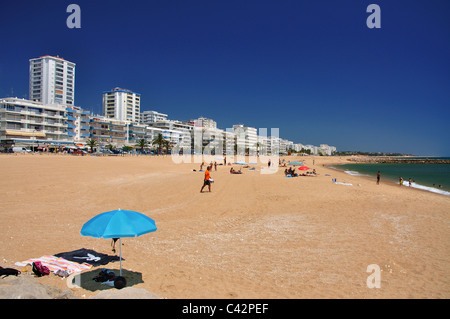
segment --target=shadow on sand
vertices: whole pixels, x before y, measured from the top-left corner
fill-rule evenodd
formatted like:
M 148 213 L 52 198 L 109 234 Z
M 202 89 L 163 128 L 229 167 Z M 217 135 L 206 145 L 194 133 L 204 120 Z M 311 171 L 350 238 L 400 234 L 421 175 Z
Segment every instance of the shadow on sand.
M 97 268 L 97 269 L 75 274 L 68 278 L 70 280 L 71 278 L 71 284 L 76 287 L 77 286 L 83 289 L 91 291 L 99 291 L 111 289 L 116 289 L 112 286 L 99 282 L 93 280 L 99 273 L 103 268 Z M 130 271 L 122 268 L 122 275 L 126 280 L 126 287 L 130 287 L 138 284 L 143 282 L 142 277 L 142 273 Z M 121 270 L 117 269 L 107 269 L 114 272 L 116 276 L 119 276 Z

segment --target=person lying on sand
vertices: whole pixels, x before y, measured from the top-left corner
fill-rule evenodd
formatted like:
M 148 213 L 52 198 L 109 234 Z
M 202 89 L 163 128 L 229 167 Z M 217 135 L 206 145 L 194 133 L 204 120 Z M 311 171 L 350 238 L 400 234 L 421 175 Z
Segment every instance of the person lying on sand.
M 235 171 L 233 167 L 230 169 L 230 173 L 233 174 L 242 174 L 241 169 L 239 171 Z

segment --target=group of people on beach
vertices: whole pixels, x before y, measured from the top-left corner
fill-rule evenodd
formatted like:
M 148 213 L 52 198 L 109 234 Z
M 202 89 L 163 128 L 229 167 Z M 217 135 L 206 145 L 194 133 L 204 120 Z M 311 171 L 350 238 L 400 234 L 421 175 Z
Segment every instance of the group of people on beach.
M 290 169 L 285 169 L 284 174 L 285 172 L 285 176 L 286 176 L 290 175 L 291 177 L 306 176 L 316 176 L 317 174 L 315 169 L 314 168 L 312 172 L 308 172 L 300 174 L 296 173 L 294 168 L 292 167 L 288 168 Z
M 399 184 L 401 187 L 404 183 L 404 181 L 402 177 L 400 175 L 399 180 Z M 377 174 L 377 184 L 379 184 L 380 180 L 380 171 L 378 171 Z M 409 177 L 408 183 L 409 181 L 409 186 L 411 187 L 413 182 L 416 182 L 410 178 Z
M 399 179 L 399 185 L 402 186 L 404 182 L 403 178 L 400 176 Z M 409 179 L 408 181 L 409 183 L 410 188 L 412 186 L 412 182 L 416 182 L 410 178 Z
M 400 176 L 398 179 L 398 182 L 401 187 L 403 184 L 403 177 Z M 408 180 L 409 186 L 412 186 L 412 183 L 415 183 L 415 180 L 411 180 L 411 176 Z
M 200 191 L 202 193 L 205 186 L 209 186 L 208 187 L 209 192 L 211 192 L 211 183 L 213 183 L 214 182 L 211 176 L 211 172 L 213 165 L 215 169 L 216 172 L 217 170 L 217 164 L 216 162 L 212 163 L 212 161 L 207 167 L 204 175 L 204 179 L 203 184 Z M 290 175 L 291 177 L 306 176 L 316 176 L 317 174 L 315 169 L 314 168 L 312 172 L 308 172 L 301 174 L 299 174 L 295 172 L 295 168 L 291 167 L 289 169 L 285 169 L 284 174 L 285 172 L 285 176 Z M 237 172 L 232 166 L 229 170 L 230 174 L 242 174 L 241 167 Z M 203 161 L 200 167 L 200 171 L 202 171 L 202 169 L 205 164 Z M 270 159 L 268 164 L 270 168 Z M 227 165 L 231 165 L 230 163 Z M 245 166 L 243 167 L 247 167 L 249 166 Z M 226 163 L 225 160 L 224 163 Z
M 214 165 L 215 171 L 217 171 L 217 162 L 210 162 L 210 164 L 211 165 L 207 166 L 207 170 L 209 167 L 211 170 Z M 200 171 L 204 170 L 203 169 L 203 167 L 205 164 L 203 161 L 200 166 Z

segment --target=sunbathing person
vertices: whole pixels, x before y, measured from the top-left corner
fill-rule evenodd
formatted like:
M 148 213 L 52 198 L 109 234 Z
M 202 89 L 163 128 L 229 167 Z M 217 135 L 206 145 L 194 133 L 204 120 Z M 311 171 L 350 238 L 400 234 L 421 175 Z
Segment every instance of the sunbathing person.
M 230 169 L 230 173 L 233 174 L 242 174 L 241 169 L 239 171 L 235 171 L 233 167 Z

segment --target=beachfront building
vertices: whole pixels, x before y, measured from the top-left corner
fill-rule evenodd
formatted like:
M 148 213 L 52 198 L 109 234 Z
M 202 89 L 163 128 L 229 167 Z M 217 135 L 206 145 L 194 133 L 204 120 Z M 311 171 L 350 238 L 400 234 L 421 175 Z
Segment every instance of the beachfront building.
M 247 152 L 252 152 L 253 150 L 256 155 L 258 139 L 257 129 L 256 128 L 244 126 L 243 124 L 233 125 L 233 131 L 236 137 L 236 142 L 238 153 L 240 149 L 242 149 Z
M 320 147 L 318 149 L 318 153 L 323 155 L 327 155 L 329 156 L 333 154 L 336 150 L 336 147 L 327 145 L 328 144 L 320 144 Z
M 66 121 L 66 106 L 60 105 L 46 105 L 39 102 L 15 98 L 5 98 L 0 100 L 0 142 L 3 148 L 9 148 L 15 146 L 23 146 L 32 149 L 36 149 L 40 147 L 53 148 L 74 143 L 73 137 L 68 134 L 68 125 Z
M 46 105 L 61 104 L 70 105 L 74 105 L 75 89 L 75 63 L 63 59 L 58 56 L 45 55 L 38 58 L 30 59 L 29 62 L 29 99 L 32 101 L 40 102 Z
M 146 128 L 147 134 L 146 139 L 150 147 L 154 149 L 158 146 L 151 143 L 159 136 L 157 135 L 162 134 L 163 139 L 169 142 L 170 148 L 174 148 L 176 146 L 180 148 L 186 148 L 190 150 L 191 146 L 191 136 L 189 131 L 184 130 L 180 130 L 147 126 Z
M 116 87 L 109 91 L 103 92 L 103 115 L 107 118 L 114 119 L 136 123 L 139 123 L 140 119 L 140 102 L 141 94 L 133 92 L 129 90 Z
M 90 119 L 90 139 L 95 139 L 98 143 L 101 148 L 103 148 L 109 145 L 117 148 L 122 147 L 127 139 L 127 123 L 123 121 L 102 116 L 98 115 L 93 115 Z
M 225 152 L 224 141 L 225 131 L 221 129 L 209 127 L 202 127 L 202 138 L 203 152 L 207 154 L 214 155 L 221 155 Z
M 271 140 L 269 137 L 260 135 L 258 137 L 258 154 L 264 155 L 268 155 L 270 154 L 271 146 Z
M 299 153 L 301 150 L 303 146 L 301 143 L 294 143 L 292 146 L 293 151 L 296 151 L 294 152 Z
M 180 147 L 192 149 L 193 145 L 193 125 L 189 123 L 185 123 L 177 120 L 160 120 L 155 122 L 149 123 L 148 130 L 152 130 L 154 128 L 158 128 L 163 135 L 164 138 L 170 141 L 172 145 L 178 145 Z
M 158 120 L 160 121 L 153 122 L 148 124 L 149 126 L 162 129 L 173 130 L 185 130 L 189 131 L 189 132 L 193 130 L 193 126 L 191 124 L 182 122 L 177 120 Z
M 166 121 L 168 116 L 167 114 L 162 113 L 155 111 L 145 111 L 141 113 L 140 120 L 141 124 L 145 124 L 149 125 L 152 123 L 159 121 Z
M 217 128 L 217 124 L 214 120 L 203 117 L 199 117 L 198 119 L 191 119 L 189 122 L 192 126 L 197 127 L 208 128 L 215 129 Z
M 90 137 L 90 112 L 86 111 L 79 107 L 72 106 L 66 108 L 65 118 L 64 121 L 67 125 L 67 132 L 69 136 L 73 138 L 74 142 L 80 146 L 85 146 L 85 140 Z
M 316 155 L 318 154 L 317 149 L 317 147 L 313 145 L 307 144 L 309 145 L 304 145 L 304 149 L 307 150 L 309 150 L 311 155 Z
M 126 128 L 126 142 L 121 146 L 125 145 L 129 146 L 138 144 L 140 140 L 147 140 L 148 133 L 146 128 L 148 127 L 144 124 L 132 123 L 124 123 Z
M 232 129 L 227 128 L 222 134 L 224 135 L 222 137 L 224 145 L 223 150 L 223 154 L 226 155 L 232 156 L 235 154 L 235 150 L 234 148 L 235 144 L 235 140 L 236 136 Z

